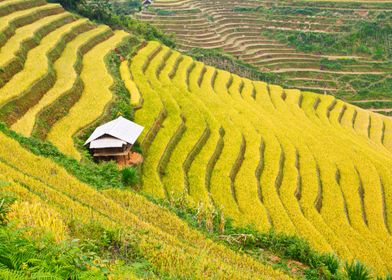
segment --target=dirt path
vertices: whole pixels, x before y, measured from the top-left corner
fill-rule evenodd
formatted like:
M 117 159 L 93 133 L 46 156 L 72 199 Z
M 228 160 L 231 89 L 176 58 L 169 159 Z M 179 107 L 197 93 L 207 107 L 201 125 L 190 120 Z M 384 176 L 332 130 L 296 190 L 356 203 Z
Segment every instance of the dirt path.
M 387 113 L 392 112 L 392 108 L 388 108 L 390 109 L 369 109 L 370 111 L 375 112 L 382 112 Z
M 269 72 L 277 73 L 296 72 L 316 72 L 323 73 L 336 74 L 355 75 L 383 75 L 389 73 L 387 72 L 354 72 L 336 71 L 324 70 L 308 68 L 286 68 L 282 69 L 272 70 Z
M 363 100 L 349 101 L 352 103 L 363 103 L 378 102 L 392 102 L 392 100 L 382 99 L 369 99 L 367 100 Z

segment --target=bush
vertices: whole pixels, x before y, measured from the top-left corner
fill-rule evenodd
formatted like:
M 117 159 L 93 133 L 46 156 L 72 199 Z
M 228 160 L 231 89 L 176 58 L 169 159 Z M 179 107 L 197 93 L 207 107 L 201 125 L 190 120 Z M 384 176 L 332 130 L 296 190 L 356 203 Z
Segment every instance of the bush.
M 133 187 L 140 183 L 140 177 L 136 168 L 132 167 L 125 167 L 121 172 L 122 176 L 122 180 L 124 184 L 124 185 Z
M 326 254 L 322 256 L 323 263 L 325 264 L 328 269 L 332 274 L 336 274 L 337 273 L 340 266 L 340 262 L 336 255 L 330 254 Z
M 365 266 L 358 261 L 357 262 L 356 260 L 351 263 L 346 262 L 345 267 L 346 274 L 349 280 L 366 280 L 371 279 L 370 272 Z
M 118 269 L 131 269 L 134 265 L 145 264 L 139 271 L 143 273 L 152 271 L 152 267 L 139 255 L 138 240 L 133 236 L 126 236 L 124 240 L 122 233 L 117 230 L 107 230 L 96 224 L 87 225 L 82 234 L 81 239 L 76 238 L 71 241 L 64 241 L 57 243 L 52 239 L 44 237 L 31 239 L 24 236 L 25 229 L 20 230 L 16 230 L 10 226 L 0 227 L 0 279 L 112 279 Z M 131 270 L 137 272 L 137 267 Z M 78 229 L 80 232 L 80 225 Z

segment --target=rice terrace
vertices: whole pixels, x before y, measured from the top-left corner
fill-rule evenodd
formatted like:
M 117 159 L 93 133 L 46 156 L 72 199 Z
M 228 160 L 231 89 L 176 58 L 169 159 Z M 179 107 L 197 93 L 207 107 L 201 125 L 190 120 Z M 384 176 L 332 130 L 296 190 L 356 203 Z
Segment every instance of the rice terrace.
M 0 279 L 380 279 L 392 280 L 392 1 L 386 0 L 177 0 L 0 0 Z

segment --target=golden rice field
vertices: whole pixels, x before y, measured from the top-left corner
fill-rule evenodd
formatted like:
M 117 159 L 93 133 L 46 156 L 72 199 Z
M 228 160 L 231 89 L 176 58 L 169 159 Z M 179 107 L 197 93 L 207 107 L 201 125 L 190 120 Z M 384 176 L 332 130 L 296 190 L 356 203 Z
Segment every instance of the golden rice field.
M 8 218 L 18 221 L 19 226 L 29 228 L 27 234 L 53 234 L 55 241 L 73 238 L 69 234 L 69 226 L 85 225 L 94 222 L 107 229 L 119 229 L 125 234 L 123 242 L 138 240 L 142 255 L 158 273 L 174 278 L 259 279 L 290 279 L 287 275 L 249 257 L 241 255 L 222 245 L 218 245 L 190 227 L 171 212 L 155 205 L 142 196 L 125 190 L 108 190 L 100 192 L 74 178 L 63 168 L 49 159 L 32 154 L 16 141 L 0 132 L 0 173 L 1 191 L 10 191 L 18 198 Z M 130 35 L 122 31 L 113 31 L 105 26 L 99 26 L 64 11 L 60 6 L 36 0 L 28 1 L 5 0 L 0 2 L 0 22 L 3 39 L 0 50 L 0 87 L 2 119 L 15 131 L 28 137 L 33 134 L 44 110 L 68 95 L 79 97 L 63 117 L 54 121 L 45 137 L 59 148 L 65 154 L 80 158 L 72 139 L 75 133 L 100 118 L 114 98 L 111 89 L 113 80 L 107 69 L 105 59 L 117 46 L 129 39 Z M 121 71 L 132 95 L 132 104 L 139 104 L 136 84 L 132 84 L 126 62 Z M 137 275 L 128 275 L 126 279 L 137 279 Z
M 390 0 L 375 1 L 371 0 L 301 1 L 241 0 L 156 0 L 146 9 L 135 15 L 138 19 L 150 23 L 172 35 L 179 50 L 190 51 L 194 48 L 213 49 L 220 49 L 236 58 L 251 64 L 262 72 L 275 73 L 274 77 L 280 78 L 281 85 L 287 88 L 330 94 L 348 101 L 362 100 L 356 105 L 390 115 L 390 98 L 388 94 L 390 88 L 387 86 L 383 88 L 373 85 L 380 85 L 390 78 L 391 66 L 384 67 L 390 59 L 373 56 L 360 51 L 348 51 L 343 42 L 343 38 L 362 24 L 376 22 L 379 15 L 391 15 L 392 4 Z M 321 38 L 318 44 L 336 42 L 337 47 L 333 50 L 315 47 L 310 38 Z M 205 56 L 205 62 L 221 65 L 218 59 Z M 339 64 L 345 61 L 339 68 L 329 67 L 326 62 Z M 382 100 L 380 104 L 375 104 L 370 101 L 378 96 Z M 227 71 L 240 71 L 228 66 Z M 384 18 L 385 24 L 390 23 L 390 19 Z M 385 47 L 390 49 L 390 41 Z M 377 41 L 369 38 L 365 41 Z M 116 1 L 120 6 L 123 1 Z M 377 32 L 372 27 L 373 35 Z
M 218 209 L 240 226 L 252 225 L 263 232 L 273 228 L 280 232 L 299 235 L 309 241 L 313 248 L 322 252 L 334 252 L 346 260 L 358 259 L 382 276 L 392 271 L 392 119 L 348 104 L 331 96 L 299 91 L 248 79 L 208 66 L 152 40 L 129 60 L 122 62 L 119 71 L 131 98 L 130 103 L 136 108 L 135 121 L 146 127 L 140 140 L 145 159 L 143 166 L 143 191 L 157 198 L 184 198 L 196 207 L 200 204 Z M 112 89 L 113 79 L 104 61 L 116 48 L 131 38 L 130 34 L 93 23 L 70 14 L 57 5 L 38 0 L 2 0 L 0 6 L 0 117 L 13 130 L 25 136 L 35 135 L 40 127 L 45 110 L 71 95 L 75 101 L 54 117 L 42 136 L 65 154 L 79 160 L 82 156 L 75 143 L 75 135 L 100 120 L 114 99 Z M 141 195 L 124 190 L 99 191 L 71 176 L 64 168 L 50 160 L 33 154 L 5 134 L 0 133 L 0 182 L 8 182 L 1 188 L 17 195 L 11 216 L 41 233 L 52 232 L 57 241 L 69 238 L 68 226 L 71 222 L 82 225 L 94 221 L 106 228 L 117 228 L 138 239 L 144 257 L 160 272 L 171 277 L 229 279 L 288 279 L 287 275 L 248 256 L 237 253 L 208 239 L 169 211 L 155 205 Z
M 151 42 L 132 59 L 129 71 L 143 99 L 143 107 L 136 111 L 135 121 L 148 128 L 143 136 L 142 143 L 146 157 L 143 170 L 144 190 L 158 197 L 184 197 L 196 204 L 201 203 L 220 208 L 240 225 L 252 224 L 261 230 L 273 229 L 303 236 L 318 250 L 325 252 L 335 251 L 345 259 L 357 258 L 373 267 L 380 275 L 392 269 L 391 239 L 392 213 L 392 119 L 373 113 L 345 103 L 331 96 L 284 89 L 278 86 L 249 80 L 205 65 L 155 42 Z
M 189 228 L 187 224 L 169 211 L 155 205 L 140 195 L 128 191 L 112 190 L 100 192 L 70 176 L 64 169 L 48 159 L 36 156 L 21 147 L 19 143 L 1 133 L 0 140 L 0 180 L 9 184 L 1 189 L 13 192 L 21 202 L 14 205 L 14 211 L 12 217 L 21 218 L 25 225 L 32 226 L 37 229 L 54 232 L 56 239 L 67 238 L 67 229 L 66 225 L 72 222 L 77 225 L 95 222 L 106 228 L 124 230 L 130 237 L 138 239 L 142 254 L 156 269 L 172 277 L 194 277 L 200 279 L 218 277 L 222 279 L 290 279 L 284 274 L 258 262 L 250 257 L 240 255 L 223 246 L 206 239 L 202 234 Z

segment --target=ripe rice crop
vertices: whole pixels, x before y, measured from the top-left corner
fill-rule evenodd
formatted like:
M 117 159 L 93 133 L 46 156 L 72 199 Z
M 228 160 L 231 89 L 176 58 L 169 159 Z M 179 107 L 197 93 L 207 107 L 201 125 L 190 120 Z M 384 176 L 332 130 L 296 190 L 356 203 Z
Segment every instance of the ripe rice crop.
M 285 275 L 248 257 L 237 254 L 225 247 L 214 243 L 206 238 L 201 234 L 189 228 L 187 224 L 176 217 L 168 211 L 152 204 L 145 199 L 125 191 L 115 191 L 114 197 L 110 196 L 110 192 L 101 193 L 87 185 L 81 183 L 67 173 L 63 168 L 58 166 L 50 160 L 33 155 L 24 149 L 14 140 L 2 135 L 0 139 L 0 162 L 1 178 L 9 182 L 18 181 L 22 184 L 11 184 L 5 189 L 16 194 L 17 198 L 25 200 L 32 205 L 43 205 L 37 208 L 54 208 L 50 212 L 56 211 L 65 223 L 88 223 L 92 219 L 99 223 L 106 228 L 120 228 L 133 238 L 137 238 L 143 256 L 159 271 L 173 277 L 183 276 L 201 278 L 218 276 L 223 279 L 243 278 L 250 279 L 262 276 L 273 279 L 289 279 Z M 135 208 L 129 209 L 126 202 L 134 196 Z M 56 228 L 63 225 L 45 220 L 37 223 L 48 223 Z M 202 256 L 196 260 L 195 256 Z M 40 215 L 34 215 L 38 219 Z
M 360 259 L 382 275 L 392 268 L 391 256 L 383 244 L 390 244 L 391 174 L 387 170 L 392 167 L 391 152 L 386 144 L 389 143 L 389 120 L 385 117 L 348 105 L 327 95 L 320 95 L 294 90 L 285 90 L 278 86 L 255 82 L 207 66 L 151 42 L 131 61 L 131 72 L 140 75 L 133 66 L 133 61 L 141 65 L 147 50 L 154 56 L 145 67 L 144 77 L 135 80 L 142 96 L 153 93 L 154 98 L 161 101 L 166 111 L 150 147 L 169 150 L 168 161 L 162 166 L 156 157 L 161 154 L 155 148 L 147 150 L 144 180 L 148 184 L 144 191 L 169 197 L 183 196 L 196 205 L 200 203 L 212 204 L 234 219 L 235 223 L 244 225 L 252 224 L 262 231 L 271 228 L 280 231 L 304 236 L 317 250 L 337 253 L 347 260 Z M 152 114 L 143 107 L 137 113 L 137 119 L 146 118 Z M 154 177 L 157 183 L 151 186 L 147 181 Z M 182 117 L 183 132 L 178 136 Z M 206 126 L 209 132 L 203 137 Z M 171 143 L 170 138 L 178 140 Z
M 126 32 L 118 31 L 112 37 L 96 46 L 85 55 L 82 62 L 83 66 L 81 74 L 81 79 L 84 83 L 84 87 L 82 95 L 80 99 L 71 109 L 68 115 L 54 125 L 48 135 L 48 140 L 57 146 L 63 153 L 74 157 L 80 160 L 80 155 L 74 146 L 72 137 L 80 130 L 98 119 L 103 113 L 107 105 L 112 99 L 112 92 L 109 90 L 113 82 L 111 75 L 107 72 L 104 59 L 107 53 L 128 36 Z M 83 114 L 83 118 L 79 117 Z
M 27 202 L 17 202 L 12 205 L 12 210 L 8 216 L 9 219 L 17 222 L 17 226 L 23 228 L 30 227 L 32 232 L 27 232 L 28 234 L 36 236 L 50 234 L 58 242 L 65 240 L 67 237 L 67 230 L 66 226 L 57 212 L 50 208 L 40 203 L 31 204 Z
M 124 60 L 121 64 L 120 67 L 120 71 L 121 77 L 125 84 L 125 85 L 130 93 L 131 97 L 131 105 L 135 106 L 139 106 L 141 102 L 141 97 L 138 89 L 135 83 L 132 78 L 129 70 L 128 61 Z
M 45 93 L 44 97 L 34 106 L 30 108 L 28 112 L 12 126 L 13 130 L 27 136 L 31 135 L 36 119 L 37 114 L 45 107 L 52 103 L 63 94 L 72 89 L 78 76 L 74 68 L 77 64 L 79 49 L 88 42 L 103 33 L 108 31 L 108 27 L 104 26 L 100 26 L 88 32 L 86 32 L 78 36 L 71 42 L 67 45 L 62 55 L 54 64 L 54 69 L 56 72 L 56 79 L 55 83 L 51 89 Z
M 140 139 L 144 160 L 142 169 L 142 191 L 156 198 L 172 201 L 186 200 L 192 206 L 219 212 L 230 218 L 235 226 L 251 226 L 260 231 L 274 230 L 303 237 L 318 251 L 335 253 L 347 261 L 358 259 L 371 267 L 377 275 L 385 275 L 392 270 L 392 172 L 392 121 L 387 117 L 361 109 L 330 96 L 316 94 L 251 80 L 204 64 L 156 42 L 149 42 L 130 59 L 122 62 L 118 71 L 131 96 L 130 105 L 136 107 L 134 121 L 145 127 Z M 27 136 L 34 135 L 37 125 L 47 126 L 47 139 L 63 153 L 80 161 L 81 157 L 74 140 L 83 129 L 97 123 L 108 111 L 114 98 L 113 79 L 107 67 L 107 55 L 131 36 L 123 31 L 111 31 L 109 27 L 94 25 L 84 19 L 78 19 L 58 7 L 32 0 L 27 4 L 22 1 L 6 0 L 0 2 L 1 29 L 4 34 L 0 38 L 0 66 L 5 69 L 0 75 L 0 112 L 3 119 L 8 110 L 17 116 L 11 121 L 12 129 Z M 59 242 L 70 238 L 70 228 L 96 223 L 106 229 L 117 229 L 139 244 L 142 257 L 150 263 L 158 273 L 172 278 L 267 279 L 288 279 L 285 275 L 248 256 L 239 254 L 206 238 L 172 213 L 150 202 L 142 196 L 127 190 L 111 190 L 98 191 L 74 178 L 64 169 L 49 159 L 33 155 L 9 137 L 0 134 L 0 174 L 1 190 L 13 193 L 17 200 L 9 215 L 18 227 L 31 226 L 31 236 L 48 234 Z M 74 98 L 48 126 L 40 114 L 54 104 L 58 106 L 64 96 L 76 90 Z M 224 32 L 238 22 L 222 22 Z M 40 80 L 49 82 L 42 88 L 34 88 Z M 233 37 L 233 42 L 241 42 L 240 38 Z M 260 55 L 261 65 L 267 61 Z

